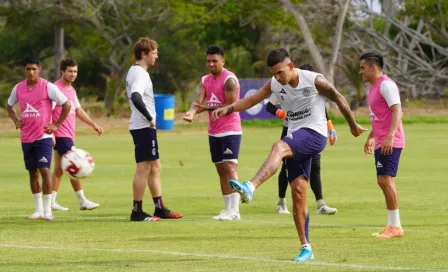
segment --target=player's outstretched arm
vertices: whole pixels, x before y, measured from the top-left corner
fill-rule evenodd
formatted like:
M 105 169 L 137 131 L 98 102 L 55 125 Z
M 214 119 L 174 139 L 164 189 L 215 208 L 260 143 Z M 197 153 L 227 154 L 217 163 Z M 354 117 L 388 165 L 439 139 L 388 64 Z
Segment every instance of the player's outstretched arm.
M 76 111 L 76 116 L 82 121 L 93 128 L 98 134 L 98 136 L 101 136 L 103 132 L 103 129 L 95 123 L 85 111 L 81 108 L 77 108 Z
M 271 79 L 269 79 L 261 89 L 252 95 L 248 97 L 241 99 L 230 105 L 223 107 L 217 109 L 213 111 L 212 116 L 213 119 L 217 119 L 225 115 L 227 115 L 233 112 L 237 112 L 245 110 L 250 108 L 262 101 L 268 97 L 272 94 L 271 87 Z
M 192 122 L 194 115 L 198 113 L 202 112 L 202 109 L 198 108 L 198 105 L 202 105 L 204 102 L 206 97 L 205 90 L 204 86 L 201 84 L 199 89 L 199 93 L 198 91 L 196 97 L 193 101 L 190 106 L 190 108 L 185 114 L 183 118 L 183 120 L 188 122 Z
M 324 76 L 318 75 L 315 79 L 315 86 L 318 92 L 323 96 L 327 97 L 331 101 L 336 103 L 340 111 L 344 117 L 347 121 L 350 127 L 351 133 L 356 137 L 360 136 L 366 130 L 356 123 L 355 119 L 346 100 L 335 88 Z

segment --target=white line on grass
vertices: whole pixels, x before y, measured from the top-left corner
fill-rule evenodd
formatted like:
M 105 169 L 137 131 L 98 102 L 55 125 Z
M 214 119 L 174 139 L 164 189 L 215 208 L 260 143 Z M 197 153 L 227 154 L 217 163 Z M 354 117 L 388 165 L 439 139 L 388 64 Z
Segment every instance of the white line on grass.
M 8 248 L 29 249 L 42 249 L 55 250 L 78 251 L 102 251 L 107 252 L 130 253 L 140 253 L 161 254 L 179 256 L 185 256 L 203 258 L 214 258 L 232 260 L 255 261 L 260 262 L 283 263 L 297 265 L 326 266 L 324 267 L 341 267 L 359 269 L 380 270 L 403 271 L 448 271 L 447 268 L 431 268 L 419 267 L 415 268 L 409 267 L 379 266 L 373 266 L 354 264 L 349 264 L 333 263 L 314 261 L 303 263 L 295 263 L 291 261 L 249 257 L 230 255 L 207 254 L 171 251 L 151 250 L 139 249 L 141 250 L 129 249 L 97 248 L 73 248 L 61 247 L 39 246 L 11 245 L 13 244 L 0 244 L 0 247 Z

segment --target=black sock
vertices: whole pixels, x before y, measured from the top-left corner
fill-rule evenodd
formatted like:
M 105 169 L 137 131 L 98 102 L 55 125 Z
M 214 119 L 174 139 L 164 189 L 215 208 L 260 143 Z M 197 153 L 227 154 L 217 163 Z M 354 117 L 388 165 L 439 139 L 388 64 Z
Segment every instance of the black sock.
M 143 212 L 142 207 L 142 201 L 138 201 L 134 200 L 133 203 L 133 212 L 139 212 L 139 213 Z
M 319 156 L 313 156 L 313 159 L 311 167 L 310 181 L 310 185 L 313 192 L 315 196 L 316 201 L 322 199 L 323 199 L 322 190 L 321 177 L 320 173 L 321 169 L 320 162 L 320 153 Z
M 154 197 L 153 200 L 154 203 L 156 208 L 162 209 L 165 208 L 162 198 L 162 196 L 158 197 Z
M 288 185 L 288 180 L 286 172 L 286 168 L 285 163 L 283 163 L 278 178 L 278 188 L 279 198 L 285 198 L 286 193 Z

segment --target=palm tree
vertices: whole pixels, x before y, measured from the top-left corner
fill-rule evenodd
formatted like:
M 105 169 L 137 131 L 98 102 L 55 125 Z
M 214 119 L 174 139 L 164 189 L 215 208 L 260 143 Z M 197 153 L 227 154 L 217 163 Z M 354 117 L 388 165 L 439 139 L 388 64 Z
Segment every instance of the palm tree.
M 354 97 L 350 104 L 351 110 L 356 110 L 360 106 L 364 106 L 365 102 L 364 83 L 359 73 L 359 57 L 360 57 L 359 53 L 354 53 L 350 54 L 344 54 L 343 58 L 344 60 L 344 65 L 338 65 L 344 72 L 347 78 L 351 84 L 356 90 L 356 97 Z

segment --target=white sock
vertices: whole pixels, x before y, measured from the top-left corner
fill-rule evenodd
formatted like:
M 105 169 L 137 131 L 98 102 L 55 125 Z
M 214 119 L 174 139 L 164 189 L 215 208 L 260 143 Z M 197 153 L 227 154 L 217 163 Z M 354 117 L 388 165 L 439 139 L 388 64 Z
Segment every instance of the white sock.
M 399 213 L 399 209 L 395 209 L 397 210 L 388 210 L 388 218 L 391 226 L 397 227 L 401 227 L 401 225 Z
M 316 205 L 318 209 L 319 208 L 325 205 L 325 203 L 323 199 L 320 199 L 316 201 Z
M 252 194 L 255 190 L 255 187 L 250 181 L 248 182 L 247 183 L 249 187 L 252 192 Z
M 285 206 L 286 204 L 286 198 L 279 198 L 277 206 L 278 205 L 280 205 Z
M 227 195 L 223 195 L 224 203 L 224 208 L 226 211 L 230 211 L 231 209 L 231 194 Z
M 80 190 L 75 192 L 76 196 L 77 196 L 80 203 L 84 202 L 86 199 L 84 195 L 84 193 L 82 189 Z
M 232 193 L 231 195 L 230 193 L 231 203 L 231 208 L 232 212 L 237 213 L 239 213 L 240 194 L 238 193 Z
M 52 191 L 52 205 L 56 203 L 57 191 Z
M 35 193 L 37 194 L 33 194 L 33 197 L 35 201 L 35 211 L 39 211 L 42 212 L 44 211 L 43 208 L 42 194 L 40 193 Z
M 52 198 L 52 194 L 47 194 L 43 196 L 43 208 L 44 216 L 51 216 L 52 214 L 51 206 Z
M 307 244 L 303 244 L 301 247 L 301 248 L 305 248 L 309 250 L 312 250 L 311 246 L 308 242 Z

